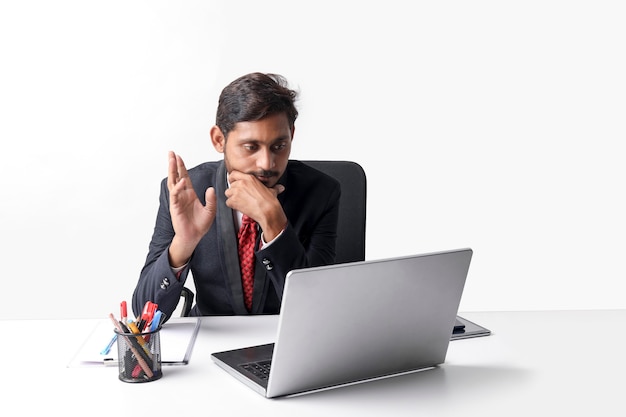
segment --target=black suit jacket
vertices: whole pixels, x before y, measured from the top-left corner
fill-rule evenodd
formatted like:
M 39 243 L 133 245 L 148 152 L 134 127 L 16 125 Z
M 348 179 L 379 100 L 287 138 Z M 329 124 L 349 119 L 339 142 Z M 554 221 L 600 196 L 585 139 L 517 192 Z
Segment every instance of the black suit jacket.
M 133 310 L 136 316 L 140 314 L 145 302 L 149 300 L 158 304 L 160 310 L 169 318 L 179 302 L 182 288 L 190 271 L 193 277 L 196 290 L 196 304 L 192 310 L 192 315 L 225 315 L 274 314 L 279 312 L 286 274 L 293 269 L 330 264 L 334 262 L 340 191 L 340 185 L 335 179 L 298 161 L 291 160 L 279 182 L 286 188 L 278 197 L 288 219 L 288 226 L 272 244 L 259 250 L 257 241 L 255 278 L 252 311 L 248 312 L 244 305 L 233 211 L 226 206 L 224 193 L 227 187 L 226 172 L 223 161 L 204 163 L 189 170 L 189 175 L 199 199 L 204 203 L 205 190 L 211 186 L 215 188 L 218 207 L 215 221 L 208 233 L 203 237 L 179 278 L 174 275 L 169 264 L 168 249 L 174 235 L 169 210 L 169 195 L 166 178 L 161 182 L 160 203 L 154 230 L 145 264 L 141 271 L 139 280 L 133 294 Z

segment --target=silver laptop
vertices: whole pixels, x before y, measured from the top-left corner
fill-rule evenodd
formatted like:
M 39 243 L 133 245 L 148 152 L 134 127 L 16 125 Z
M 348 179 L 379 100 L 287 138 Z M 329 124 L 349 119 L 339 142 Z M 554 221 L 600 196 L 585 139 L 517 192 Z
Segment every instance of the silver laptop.
M 262 395 L 269 398 L 310 392 L 432 368 L 444 362 L 453 329 L 472 255 L 471 248 L 371 261 L 366 261 L 295 270 L 287 274 L 275 343 L 214 353 L 210 356 L 215 363 Z

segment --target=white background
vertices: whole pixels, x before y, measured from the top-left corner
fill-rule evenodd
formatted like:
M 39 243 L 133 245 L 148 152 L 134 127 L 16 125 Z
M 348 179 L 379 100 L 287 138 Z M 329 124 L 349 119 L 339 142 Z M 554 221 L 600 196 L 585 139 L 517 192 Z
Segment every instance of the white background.
M 624 142 L 626 130 L 626 7 L 622 1 L 316 1 L 2 1 L 0 5 L 0 137 L 2 142 L 0 206 L 1 262 L 0 318 L 41 318 L 104 317 L 130 298 L 146 255 L 156 213 L 160 180 L 166 175 L 168 150 L 179 151 L 189 166 L 222 157 L 211 148 L 208 137 L 220 90 L 233 79 L 253 70 L 283 74 L 301 93 L 293 159 L 346 159 L 359 162 L 368 174 L 367 259 L 371 259 L 465 247 L 475 250 L 460 311 L 625 308 L 625 261 Z

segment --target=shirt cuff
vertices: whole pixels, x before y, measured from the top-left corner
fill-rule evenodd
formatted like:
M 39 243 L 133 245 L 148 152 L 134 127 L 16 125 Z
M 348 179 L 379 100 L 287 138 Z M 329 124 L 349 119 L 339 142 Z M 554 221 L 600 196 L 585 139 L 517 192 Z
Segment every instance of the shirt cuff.
M 263 233 L 261 233 L 261 245 L 259 249 L 264 249 L 271 245 L 274 242 L 282 235 L 285 229 L 283 229 L 276 237 L 269 242 L 265 242 Z
M 171 269 L 174 274 L 179 281 L 180 277 L 180 276 L 183 270 L 187 265 L 187 263 L 182 266 L 178 267 L 171 267 Z

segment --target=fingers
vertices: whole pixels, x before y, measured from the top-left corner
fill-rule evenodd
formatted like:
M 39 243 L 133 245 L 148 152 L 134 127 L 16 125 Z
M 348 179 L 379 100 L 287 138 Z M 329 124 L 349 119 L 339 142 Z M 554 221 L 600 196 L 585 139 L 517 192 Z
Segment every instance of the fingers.
M 285 190 L 285 186 L 281 184 L 277 184 L 273 187 L 272 188 L 275 192 L 276 190 L 276 195 L 280 194 Z
M 242 180 L 246 178 L 253 177 L 249 174 L 246 174 L 240 171 L 233 170 L 228 173 L 228 179 L 231 184 L 239 180 Z
M 173 151 L 169 151 L 168 156 L 168 187 L 171 191 L 183 179 L 188 178 L 188 173 L 186 169 L 185 165 L 182 159 L 179 155 L 176 155 Z
M 213 187 L 210 187 L 206 189 L 205 194 L 205 209 L 210 213 L 208 214 L 214 218 L 217 212 L 217 200 L 215 190 Z
M 230 187 L 225 191 L 226 201 L 226 205 L 230 208 L 244 213 L 258 221 L 263 218 L 267 217 L 266 214 L 274 210 L 281 205 L 277 202 L 277 196 L 285 191 L 285 186 L 281 184 L 276 184 L 270 188 L 253 175 L 232 170 L 229 174 L 229 179 Z
M 285 189 L 284 185 L 280 184 L 276 184 L 272 187 L 269 187 L 262 182 L 252 174 L 248 174 L 240 171 L 232 170 L 229 174 L 228 178 L 231 185 L 238 181 L 251 181 L 256 184 L 261 184 L 267 189 L 274 191 L 274 195 L 276 196 L 284 191 Z
M 176 159 L 177 167 L 180 179 L 181 178 L 188 178 L 188 173 L 185 165 L 180 155 L 176 155 Z
M 168 156 L 168 179 L 167 184 L 170 191 L 174 187 L 177 182 L 178 174 L 176 162 L 176 156 L 173 151 L 169 151 Z
M 170 203 L 175 204 L 184 203 L 190 199 L 185 192 L 187 189 L 187 180 L 183 178 L 179 180 L 175 185 L 169 188 L 170 198 Z

